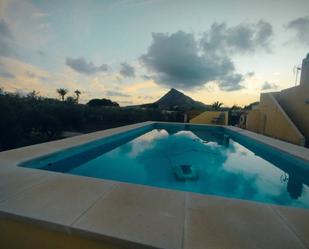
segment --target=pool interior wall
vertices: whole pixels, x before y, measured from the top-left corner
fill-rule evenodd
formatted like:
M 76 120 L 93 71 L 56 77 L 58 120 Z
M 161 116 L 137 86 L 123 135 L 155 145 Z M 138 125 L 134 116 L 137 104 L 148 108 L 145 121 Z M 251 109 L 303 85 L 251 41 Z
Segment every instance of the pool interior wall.
M 186 124 L 167 124 L 155 123 L 93 141 L 89 143 L 55 153 L 22 163 L 20 166 L 35 168 L 66 173 L 127 182 L 179 190 L 264 202 L 273 204 L 309 208 L 309 184 L 308 163 L 241 134 L 220 126 L 205 126 Z M 196 172 L 197 176 L 190 179 L 180 179 L 176 176 L 178 172 L 185 174 L 181 169 L 185 169 L 192 174 Z M 138 148 L 138 155 L 132 152 L 134 146 Z M 227 143 L 226 136 L 230 137 Z

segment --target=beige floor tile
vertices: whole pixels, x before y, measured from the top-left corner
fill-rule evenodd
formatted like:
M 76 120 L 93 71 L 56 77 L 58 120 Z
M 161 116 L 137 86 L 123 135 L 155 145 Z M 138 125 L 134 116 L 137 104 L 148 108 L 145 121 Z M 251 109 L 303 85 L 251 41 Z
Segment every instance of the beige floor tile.
M 46 171 L 37 170 L 21 168 L 17 168 L 15 167 L 1 167 L 0 174 L 0 202 L 5 201 L 6 199 L 14 197 L 17 194 L 41 182 L 47 174 Z
M 115 189 L 105 198 L 95 204 L 92 208 L 88 210 L 74 226 L 74 227 L 122 239 L 156 247 L 172 249 L 175 248 L 181 248 L 182 242 L 184 215 L 184 203 L 185 195 L 183 192 L 171 191 L 161 189 L 128 184 L 122 184 Z
M 281 217 L 285 220 L 288 226 L 292 229 L 308 248 L 309 248 L 309 209 L 291 208 L 276 206 L 277 207 L 273 207 L 277 213 L 278 212 Z
M 215 249 L 249 249 L 253 248 L 266 249 L 296 249 L 306 248 L 295 235 L 285 224 L 281 219 L 269 206 L 252 202 L 241 201 L 224 198 L 208 197 L 188 194 L 188 209 L 186 217 L 185 240 L 185 248 L 204 249 L 204 248 Z
M 0 204 L 0 210 L 14 214 L 63 225 L 70 225 L 97 200 L 103 195 L 109 192 L 116 185 L 113 182 L 103 181 L 76 176 L 54 173 L 51 177 L 29 189 L 26 190 L 16 196 L 5 201 Z
M 23 161 L 47 154 L 51 152 L 49 147 L 48 147 L 47 143 L 42 143 L 44 144 L 37 144 L 29 146 L 27 146 L 11 150 L 5 151 L 0 153 L 0 159 L 10 160 L 13 162 L 15 162 L 19 163 Z

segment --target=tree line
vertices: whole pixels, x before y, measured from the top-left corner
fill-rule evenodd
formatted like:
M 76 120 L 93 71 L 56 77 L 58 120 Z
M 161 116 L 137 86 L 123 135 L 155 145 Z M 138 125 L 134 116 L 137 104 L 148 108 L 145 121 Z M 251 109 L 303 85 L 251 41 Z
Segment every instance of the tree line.
M 38 92 L 34 91 L 24 96 L 14 93 L 6 92 L 0 89 L 0 150 L 6 150 L 14 148 L 48 141 L 61 138 L 64 131 L 74 131 L 83 133 L 150 120 L 158 121 L 179 122 L 183 121 L 183 114 L 178 112 L 167 113 L 155 108 L 134 108 L 120 107 L 119 104 L 108 99 L 92 99 L 86 104 L 80 104 L 79 100 L 81 93 L 79 90 L 74 91 L 75 95 L 65 98 L 69 90 L 61 88 L 56 90 L 61 99 L 41 97 Z

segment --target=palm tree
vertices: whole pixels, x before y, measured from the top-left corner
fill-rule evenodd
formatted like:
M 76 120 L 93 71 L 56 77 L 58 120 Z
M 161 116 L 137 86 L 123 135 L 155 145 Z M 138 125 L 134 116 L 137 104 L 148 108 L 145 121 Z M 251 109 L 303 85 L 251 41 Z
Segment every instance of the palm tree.
M 214 110 L 220 110 L 220 109 L 223 104 L 222 102 L 216 101 L 211 105 L 211 108 Z
M 81 93 L 78 89 L 73 92 L 76 94 L 76 101 L 78 104 L 79 100 L 79 97 Z
M 58 90 L 57 88 L 57 92 L 61 97 L 62 101 L 64 101 L 64 98 L 65 96 L 68 92 L 68 90 L 63 88 L 59 88 Z

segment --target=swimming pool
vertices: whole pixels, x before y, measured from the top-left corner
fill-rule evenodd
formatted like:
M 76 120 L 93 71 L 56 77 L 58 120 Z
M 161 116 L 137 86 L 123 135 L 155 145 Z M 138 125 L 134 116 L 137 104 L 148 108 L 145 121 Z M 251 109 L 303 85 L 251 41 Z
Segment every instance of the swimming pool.
M 281 205 L 309 208 L 309 166 L 306 162 L 256 141 L 231 130 L 216 126 L 203 126 L 183 124 L 165 124 L 155 123 L 107 137 L 73 148 L 22 163 L 20 166 L 60 172 L 72 174 L 153 186 L 164 188 L 242 199 Z

